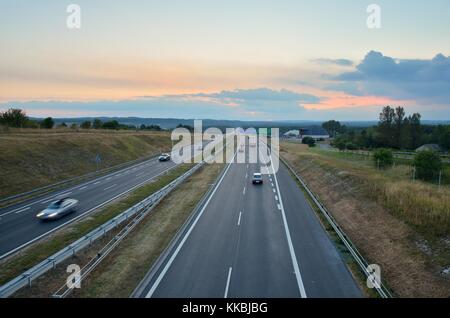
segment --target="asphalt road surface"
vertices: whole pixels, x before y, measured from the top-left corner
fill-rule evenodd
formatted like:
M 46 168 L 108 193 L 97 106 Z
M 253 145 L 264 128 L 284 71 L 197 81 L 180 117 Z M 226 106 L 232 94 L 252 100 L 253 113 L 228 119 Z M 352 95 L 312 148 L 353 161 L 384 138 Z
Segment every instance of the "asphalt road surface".
M 12 254 L 27 245 L 47 235 L 77 219 L 87 215 L 94 210 L 148 182 L 172 168 L 176 165 L 173 161 L 159 162 L 157 158 L 148 160 L 112 173 L 66 189 L 57 191 L 16 204 L 0 210 L 0 259 Z M 44 209 L 53 201 L 62 197 L 69 197 L 79 200 L 76 212 L 66 215 L 59 219 L 50 221 L 41 221 L 36 218 L 36 214 Z M 204 141 L 203 145 L 208 144 Z
M 326 297 L 362 297 L 361 292 L 338 252 L 319 222 L 301 190 L 286 168 L 282 164 L 277 174 L 263 175 L 264 185 L 252 185 L 252 174 L 261 171 L 260 164 L 245 164 L 231 163 L 227 168 L 209 198 L 189 223 L 180 237 L 160 262 L 150 270 L 137 292 L 137 297 Z

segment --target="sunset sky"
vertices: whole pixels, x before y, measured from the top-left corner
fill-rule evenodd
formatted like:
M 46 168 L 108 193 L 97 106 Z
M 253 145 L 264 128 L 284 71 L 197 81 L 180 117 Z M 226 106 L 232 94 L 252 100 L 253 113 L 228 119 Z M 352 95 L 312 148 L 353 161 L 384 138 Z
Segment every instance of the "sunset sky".
M 341 120 L 376 120 L 381 107 L 389 104 L 405 106 L 407 113 L 420 112 L 424 119 L 450 119 L 450 0 L 412 1 L 317 0 L 313 1 L 291 0 L 268 1 L 260 0 L 132 0 L 128 1 L 112 0 L 36 0 L 0 0 L 0 111 L 13 106 L 25 109 L 28 115 L 62 117 L 87 116 L 122 116 L 268 120 L 325 120 L 333 118 Z M 70 29 L 66 27 L 67 5 L 77 3 L 81 9 L 81 29 Z M 381 8 L 381 29 L 368 29 L 366 6 L 376 2 Z

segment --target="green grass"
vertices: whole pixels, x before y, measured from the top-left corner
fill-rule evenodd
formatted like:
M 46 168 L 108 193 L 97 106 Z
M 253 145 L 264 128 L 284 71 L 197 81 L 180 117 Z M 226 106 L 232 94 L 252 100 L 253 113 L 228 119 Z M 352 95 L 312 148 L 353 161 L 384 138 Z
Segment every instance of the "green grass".
M 435 184 L 419 181 L 412 182 L 410 167 L 406 165 L 398 164 L 391 168 L 385 169 L 377 169 L 372 161 L 362 155 L 333 152 L 312 148 L 299 150 L 298 146 L 286 143 L 283 149 L 292 151 L 298 154 L 302 160 L 306 160 L 335 175 L 339 175 L 346 183 L 358 185 L 358 189 L 368 197 L 376 201 L 385 207 L 393 214 L 414 227 L 422 234 L 431 237 L 448 235 L 450 231 L 450 187 L 446 185 L 439 187 Z
M 327 151 L 316 147 L 308 149 L 310 152 L 321 156 L 335 159 L 341 161 L 350 162 L 359 166 L 369 168 L 367 169 L 372 169 L 376 168 L 375 163 L 372 156 L 363 155 L 363 154 L 343 152 Z M 407 159 L 394 157 L 394 166 L 390 169 L 384 169 L 382 173 L 393 178 L 400 178 L 404 180 L 412 180 L 412 167 L 413 161 Z M 444 162 L 442 171 L 441 180 L 442 185 L 450 185 L 450 164 Z M 435 184 L 439 183 L 437 177 L 431 183 Z
M 88 131 L 58 130 L 16 130 L 6 133 L 0 133 L 0 198 L 26 191 L 91 172 L 96 171 L 97 167 L 94 159 L 98 153 L 101 158 L 100 169 L 109 167 L 144 157 L 155 155 L 164 150 L 170 149 L 171 145 L 170 136 L 168 132 L 102 131 L 92 130 Z
M 187 164 L 178 167 L 157 178 L 154 182 L 150 183 L 139 188 L 132 192 L 124 198 L 116 201 L 104 207 L 97 213 L 71 225 L 44 241 L 37 243 L 16 256 L 2 263 L 0 269 L 0 285 L 5 283 L 45 259 L 89 232 L 132 206 L 163 187 L 188 170 L 192 165 Z

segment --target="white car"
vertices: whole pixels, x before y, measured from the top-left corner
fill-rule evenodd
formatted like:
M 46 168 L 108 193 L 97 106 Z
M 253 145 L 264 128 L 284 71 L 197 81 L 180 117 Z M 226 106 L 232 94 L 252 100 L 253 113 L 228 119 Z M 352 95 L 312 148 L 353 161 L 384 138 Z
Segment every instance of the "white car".
M 261 173 L 254 173 L 253 176 L 252 183 L 255 184 L 263 184 L 263 180 L 262 175 Z
M 169 161 L 171 159 L 170 155 L 166 153 L 162 153 L 159 157 L 158 160 L 161 161 Z
M 67 214 L 75 211 L 75 207 L 78 205 L 78 200 L 70 198 L 63 198 L 53 202 L 45 209 L 36 215 L 37 218 L 41 220 L 50 220 L 57 219 Z

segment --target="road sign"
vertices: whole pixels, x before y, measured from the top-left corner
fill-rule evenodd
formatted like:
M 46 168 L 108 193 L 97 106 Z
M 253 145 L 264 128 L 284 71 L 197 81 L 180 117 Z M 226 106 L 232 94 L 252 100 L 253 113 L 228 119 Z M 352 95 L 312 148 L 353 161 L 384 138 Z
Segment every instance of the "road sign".
M 101 162 L 101 158 L 99 154 L 97 152 L 95 159 L 94 158 L 97 167 L 97 171 L 99 169 L 99 165 Z

